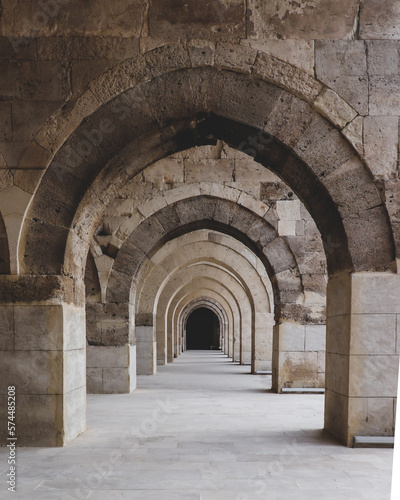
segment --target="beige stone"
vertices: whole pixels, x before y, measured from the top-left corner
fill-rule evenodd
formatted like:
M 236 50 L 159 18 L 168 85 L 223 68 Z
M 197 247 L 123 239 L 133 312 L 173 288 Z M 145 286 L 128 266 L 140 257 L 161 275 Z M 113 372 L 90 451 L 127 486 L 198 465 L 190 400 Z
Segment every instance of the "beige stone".
M 388 179 L 394 176 L 397 170 L 399 141 L 398 122 L 397 117 L 388 116 L 384 117 L 369 116 L 364 119 L 364 146 L 365 158 L 373 174 L 378 178 Z
M 329 89 L 325 89 L 317 98 L 314 102 L 314 105 L 321 114 L 332 121 L 337 126 L 342 129 L 348 124 L 357 116 L 357 112 L 335 93 Z
M 343 130 L 343 133 L 345 136 L 354 147 L 361 156 L 364 156 L 364 146 L 363 142 L 364 130 L 364 117 L 358 116 L 350 122 Z

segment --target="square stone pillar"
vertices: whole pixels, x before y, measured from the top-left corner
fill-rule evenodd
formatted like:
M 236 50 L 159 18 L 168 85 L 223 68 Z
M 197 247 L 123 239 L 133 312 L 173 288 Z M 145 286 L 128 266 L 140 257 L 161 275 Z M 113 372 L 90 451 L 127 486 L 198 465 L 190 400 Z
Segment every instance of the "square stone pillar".
M 252 355 L 252 340 L 254 336 L 254 327 L 255 327 L 253 318 L 249 317 L 248 321 L 242 317 L 242 325 L 240 341 L 240 364 L 242 365 L 247 364 L 251 365 Z
M 170 363 L 174 361 L 175 353 L 175 348 L 174 333 L 173 328 L 170 322 L 168 322 L 167 339 L 167 363 Z
M 87 348 L 87 393 L 93 394 L 132 393 L 136 388 L 136 346 L 132 345 L 114 346 L 93 346 L 89 345 Z
M 254 339 L 252 343 L 252 373 L 254 374 L 260 371 L 268 371 L 272 370 L 273 331 L 274 325 L 274 317 L 273 313 L 261 313 L 255 312 L 255 324 Z
M 154 326 L 144 326 L 136 325 L 135 331 L 136 339 L 136 353 L 137 375 L 154 375 L 157 371 L 157 345 L 155 337 Z
M 274 326 L 273 353 L 272 388 L 275 392 L 281 393 L 282 388 L 317 388 L 324 387 L 325 379 L 325 341 L 326 329 L 325 325 L 305 325 L 293 322 L 286 321 Z
M 8 387 L 15 386 L 16 398 L 15 419 L 17 443 L 20 446 L 63 446 L 86 429 L 86 361 L 85 308 L 73 304 L 72 280 L 55 276 L 32 277 L 2 276 L 0 280 L 0 346 L 1 350 L 0 377 L 0 422 L 7 422 L 6 404 Z M 7 426 L 3 425 L 0 431 L 2 445 L 6 443 L 7 433 Z
M 87 392 L 92 394 L 113 393 L 129 393 L 136 389 L 136 346 L 132 345 L 135 341 L 130 319 L 130 311 L 131 305 L 126 303 L 86 303 L 86 321 L 88 346 L 87 351 Z
M 326 367 L 325 429 L 347 446 L 352 446 L 354 436 L 393 436 L 394 430 L 395 399 L 397 395 L 399 340 L 398 328 L 400 311 L 400 275 L 388 273 L 346 273 L 329 279 L 327 294 L 327 332 Z
M 157 365 L 166 365 L 168 358 L 168 345 L 167 330 L 165 327 L 165 320 L 157 320 L 156 334 L 157 344 Z

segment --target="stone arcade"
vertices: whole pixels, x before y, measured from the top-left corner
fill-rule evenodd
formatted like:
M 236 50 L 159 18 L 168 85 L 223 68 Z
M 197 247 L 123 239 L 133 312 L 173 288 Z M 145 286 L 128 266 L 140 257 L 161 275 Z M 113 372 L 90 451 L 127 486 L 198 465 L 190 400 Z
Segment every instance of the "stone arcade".
M 288 389 L 325 389 L 324 430 L 348 448 L 356 436 L 390 437 L 394 435 L 400 343 L 399 210 L 400 4 L 398 0 L 225 1 L 123 0 L 116 2 L 65 0 L 0 1 L 0 253 L 1 443 L 7 443 L 7 386 L 17 387 L 16 424 L 19 446 L 62 447 L 86 430 L 86 394 L 131 394 L 134 407 L 137 376 L 157 374 L 157 368 L 174 362 L 186 349 L 186 326 L 191 313 L 205 307 L 217 316 L 221 351 L 254 374 L 272 372 L 271 387 L 278 394 Z

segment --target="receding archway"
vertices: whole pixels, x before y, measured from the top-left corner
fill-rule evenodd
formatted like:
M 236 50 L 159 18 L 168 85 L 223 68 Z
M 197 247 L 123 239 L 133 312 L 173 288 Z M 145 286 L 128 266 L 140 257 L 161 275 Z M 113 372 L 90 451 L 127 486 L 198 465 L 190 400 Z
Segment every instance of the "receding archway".
M 211 309 L 205 307 L 201 307 L 194 310 L 189 316 L 186 323 L 186 346 L 187 350 L 199 350 L 220 349 L 220 327 L 218 317 Z

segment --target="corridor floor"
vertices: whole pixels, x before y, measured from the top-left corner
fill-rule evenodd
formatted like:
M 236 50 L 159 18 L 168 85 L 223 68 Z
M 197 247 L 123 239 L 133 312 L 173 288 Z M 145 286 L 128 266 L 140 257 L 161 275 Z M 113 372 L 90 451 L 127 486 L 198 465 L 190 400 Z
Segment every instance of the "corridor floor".
M 22 448 L 17 450 L 17 494 L 6 492 L 7 450 L 0 448 L 1 480 L 0 498 L 42 499 L 139 500 L 301 500 L 362 499 L 389 500 L 392 459 L 392 449 L 347 449 L 323 434 L 323 395 L 278 395 L 269 391 L 272 378 L 264 375 L 250 376 L 248 366 L 239 366 L 217 351 L 188 351 L 173 363 L 159 368 L 158 375 L 138 378 L 138 390 L 129 395 L 88 395 L 88 430 L 65 448 Z

